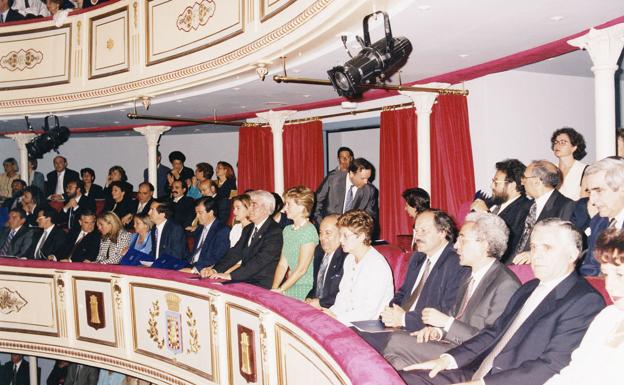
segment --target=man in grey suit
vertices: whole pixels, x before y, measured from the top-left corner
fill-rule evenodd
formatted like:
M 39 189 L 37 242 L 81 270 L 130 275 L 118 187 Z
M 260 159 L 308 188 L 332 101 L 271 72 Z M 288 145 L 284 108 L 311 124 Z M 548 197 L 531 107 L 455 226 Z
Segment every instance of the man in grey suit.
M 376 231 L 378 224 L 378 192 L 375 186 L 369 183 L 371 177 L 374 169 L 373 165 L 364 158 L 356 158 L 349 166 L 348 172 L 341 171 L 337 170 L 332 172 L 320 186 L 316 193 L 316 205 L 313 216 L 316 223 L 320 225 L 323 218 L 330 214 L 342 214 L 352 209 L 358 209 L 366 211 L 373 219 L 375 223 Z
M 8 226 L 0 230 L 0 256 L 11 256 L 19 258 L 26 258 L 29 250 L 33 242 L 34 235 L 34 231 L 26 225 L 26 214 L 24 210 L 20 208 L 15 208 L 9 211 Z
M 422 319 L 427 326 L 415 332 L 393 332 L 383 352 L 384 357 L 398 370 L 414 363 L 428 361 L 471 338 L 484 328 L 493 324 L 502 313 L 514 292 L 520 287 L 520 283 L 514 274 L 498 260 L 506 251 L 509 231 L 503 220 L 494 214 L 474 212 L 468 215 L 455 244 L 460 260 L 460 265 L 471 267 L 472 273 L 460 286 L 456 303 L 449 316 L 435 308 L 424 308 Z
M 65 385 L 96 385 L 98 382 L 99 373 L 99 369 L 94 367 L 76 363 L 71 363 L 68 367 L 67 371 L 67 375 L 65 379 Z

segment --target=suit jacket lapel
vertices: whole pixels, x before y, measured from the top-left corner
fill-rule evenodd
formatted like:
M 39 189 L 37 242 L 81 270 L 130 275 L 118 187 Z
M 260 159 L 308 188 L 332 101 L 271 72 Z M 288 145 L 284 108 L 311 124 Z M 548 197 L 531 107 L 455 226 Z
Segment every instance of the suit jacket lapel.
M 555 203 L 558 198 L 558 194 L 559 194 L 557 190 L 553 190 L 552 194 L 551 195 L 544 206 L 537 220 L 538 221 L 542 220 L 544 218 L 552 216 L 550 214 L 553 209 L 555 205 Z
M 270 222 L 273 221 L 272 218 L 268 217 L 266 221 L 264 223 L 259 229 L 257 234 L 256 235 L 255 239 L 252 239 L 250 246 L 249 244 L 249 249 L 252 251 L 261 240 L 264 234 L 267 230 L 270 225 Z M 253 234 L 253 229 L 252 227 L 252 233 L 250 234 Z
M 491 284 L 495 281 L 497 277 L 501 267 L 499 263 L 496 260 L 490 267 L 486 273 L 481 280 L 471 296 L 464 312 L 464 317 L 473 309 L 477 307 L 473 305 L 475 301 L 481 301 L 485 297 L 486 293 L 490 291 Z M 469 275 L 467 282 L 470 280 L 472 275 Z M 458 297 L 458 299 L 463 297 Z

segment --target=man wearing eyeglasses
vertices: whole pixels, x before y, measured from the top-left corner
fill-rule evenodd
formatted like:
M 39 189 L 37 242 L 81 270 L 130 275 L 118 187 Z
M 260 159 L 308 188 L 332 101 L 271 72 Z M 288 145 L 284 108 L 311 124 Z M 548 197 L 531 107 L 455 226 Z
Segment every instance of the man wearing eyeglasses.
M 509 229 L 509 236 L 507 245 L 507 249 L 500 259 L 502 263 L 506 264 L 510 263 L 517 245 L 522 235 L 525 224 L 525 220 L 533 202 L 525 196 L 525 191 L 521 179 L 527 167 L 517 159 L 507 159 L 496 163 L 496 172 L 491 182 L 492 196 L 491 207 L 487 206 L 486 202 L 480 199 L 476 199 L 471 206 L 471 211 L 480 212 L 489 212 L 498 215 L 505 223 Z

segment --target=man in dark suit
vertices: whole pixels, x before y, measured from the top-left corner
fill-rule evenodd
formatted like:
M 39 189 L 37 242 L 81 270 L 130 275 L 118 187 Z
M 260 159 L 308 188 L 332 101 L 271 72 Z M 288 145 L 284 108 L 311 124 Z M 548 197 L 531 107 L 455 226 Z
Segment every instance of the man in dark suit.
M 343 273 L 343 264 L 346 256 L 341 247 L 339 230 L 337 226 L 338 215 L 332 214 L 325 217 L 321 222 L 319 234 L 320 244 L 316 247 L 313 262 L 313 286 L 306 298 L 306 302 L 320 310 L 323 308 L 329 308 L 334 304 L 336 296 L 339 290 L 339 286 Z
M 194 205 L 195 207 L 195 202 L 193 198 L 186 196 L 187 187 L 182 180 L 175 180 L 172 184 L 171 201 L 174 213 L 173 220 L 185 229 L 191 226 L 195 216 Z
M 614 227 L 621 230 L 624 226 L 624 160 L 620 158 L 613 158 L 609 157 L 601 160 L 588 167 L 585 172 L 586 185 L 589 192 L 589 204 L 593 204 L 599 212 L 594 216 L 590 222 L 590 233 L 588 241 L 588 250 L 580 267 L 581 274 L 587 276 L 595 276 L 600 274 L 600 263 L 594 258 L 593 251 L 598 237 L 603 231 L 609 227 Z
M 471 206 L 471 211 L 484 212 L 490 212 L 496 214 L 502 218 L 509 229 L 509 235 L 507 248 L 500 260 L 503 264 L 511 263 L 511 258 L 523 233 L 526 217 L 533 202 L 525 196 L 524 188 L 521 181 L 527 167 L 517 159 L 507 159 L 496 163 L 496 172 L 491 182 L 492 196 L 492 206 L 488 208 L 485 202 L 480 199 L 476 199 Z
M 252 223 L 243 228 L 242 234 L 236 245 L 230 249 L 226 255 L 208 274 L 209 278 L 229 280 L 233 282 L 245 282 L 268 289 L 272 286 L 275 270 L 280 259 L 283 242 L 281 227 L 271 218 L 275 205 L 275 200 L 270 192 L 260 190 L 250 192 L 251 202 L 249 217 Z M 240 261 L 240 266 L 236 266 Z
M 136 214 L 148 215 L 151 205 L 154 199 L 153 200 L 154 187 L 151 183 L 147 182 L 143 182 L 138 186 L 137 197 L 137 205 Z
M 78 172 L 67 168 L 67 161 L 65 157 L 59 155 L 54 158 L 53 162 L 55 171 L 53 171 L 47 174 L 46 195 L 50 200 L 62 200 L 62 197 L 67 187 L 67 184 L 71 181 L 76 181 L 80 179 Z
M 403 328 L 410 332 L 417 331 L 426 326 L 422 318 L 422 313 L 425 308 L 434 308 L 446 314 L 450 313 L 457 300 L 459 286 L 470 273 L 469 269 L 461 266 L 453 245 L 457 231 L 453 221 L 448 214 L 440 210 L 428 209 L 419 214 L 416 218 L 414 229 L 416 246 L 418 251 L 412 254 L 404 282 L 388 306 L 382 313 L 382 321 L 387 328 Z M 381 353 L 384 349 L 394 329 L 390 329 L 385 333 L 360 333 L 366 340 Z
M 154 225 L 151 231 L 152 241 L 152 250 L 151 254 L 157 259 L 163 255 L 168 255 L 180 259 L 184 259 L 187 254 L 187 250 L 185 234 L 183 228 L 172 220 L 173 212 L 170 202 L 155 200 L 151 205 L 149 213 L 149 218 L 153 221 Z
M 10 198 L 4 200 L 1 207 L 6 208 L 9 210 L 17 207 L 21 207 L 21 197 L 26 186 L 26 182 L 20 179 L 14 179 L 11 184 L 11 189 L 12 193 Z
M 498 260 L 506 248 L 509 232 L 502 218 L 490 213 L 469 213 L 462 227 L 455 246 L 459 255 L 461 265 L 471 268 L 471 274 L 461 284 L 455 305 L 449 314 L 433 308 L 423 308 L 423 321 L 427 326 L 416 332 L 397 332 L 392 334 L 382 354 L 398 371 L 411 364 L 437 358 L 441 354 L 471 338 L 484 328 L 493 324 L 502 313 L 512 295 L 520 287 L 520 283 L 513 272 L 509 270 Z
M 337 171 L 327 177 L 326 183 L 321 184 L 316 193 L 317 201 L 313 216 L 316 223 L 319 225 L 323 217 L 330 214 L 341 214 L 352 209 L 358 209 L 366 211 L 373 219 L 378 228 L 378 192 L 375 186 L 368 182 L 372 175 L 374 168 L 370 162 L 363 158 L 356 158 L 349 166 L 349 172 Z M 378 229 L 376 227 L 375 235 Z
M 170 168 L 161 164 L 161 155 L 160 151 L 157 151 L 157 185 L 156 183 L 157 191 L 157 197 L 159 198 L 167 196 L 168 192 L 168 186 L 167 175 L 171 172 Z M 144 182 L 149 182 L 148 173 L 148 169 L 146 168 L 143 173 L 144 178 Z
M 86 211 L 95 212 L 95 201 L 87 196 L 83 195 L 84 186 L 81 180 L 74 181 L 73 180 L 68 182 L 65 192 L 65 204 L 62 211 L 62 222 L 64 222 L 66 227 L 70 231 L 79 227 L 78 221 L 82 213 Z
M 225 255 L 230 248 L 229 233 L 229 228 L 222 223 L 216 216 L 217 204 L 214 198 L 210 197 L 204 197 L 197 200 L 195 211 L 198 219 L 199 225 L 194 233 L 194 242 L 193 249 L 189 255 L 188 264 L 190 265 L 180 271 L 199 274 L 204 278 L 208 277 L 211 268 L 219 262 Z
M 27 258 L 29 252 L 33 242 L 34 230 L 30 228 L 26 225 L 26 213 L 20 208 L 16 208 L 11 210 L 10 210 L 8 218 L 8 227 L 5 227 L 0 230 L 0 256 L 13 256 L 19 258 Z
M 51 208 L 46 208 L 39 211 L 37 218 L 37 222 L 40 229 L 38 237 L 37 235 L 31 247 L 31 251 L 27 257 L 34 259 L 55 260 L 62 258 L 66 245 L 66 234 L 60 227 L 56 225 L 56 211 Z
M 29 363 L 23 359 L 23 355 L 12 353 L 10 361 L 9 361 L 2 366 L 0 372 L 0 385 L 30 385 L 29 368 Z
M 567 221 L 571 219 L 575 206 L 574 202 L 557 191 L 556 187 L 560 184 L 562 177 L 561 171 L 552 163 L 545 160 L 538 160 L 531 163 L 526 169 L 522 178 L 522 183 L 528 196 L 532 198 L 533 202 L 526 217 L 522 234 L 515 248 L 513 260 L 513 264 L 526 264 L 530 262 L 529 257 L 529 239 L 533 226 L 538 222 L 544 219 L 551 218 L 558 218 Z
M 101 239 L 100 234 L 95 228 L 96 222 L 96 216 L 94 211 L 87 210 L 82 212 L 78 221 L 79 226 L 77 226 L 69 232 L 67 239 L 65 251 L 62 261 L 69 262 L 74 262 L 95 261 L 98 254 Z
M 582 249 L 582 238 L 572 223 L 555 218 L 549 218 L 537 224 L 531 236 L 531 263 L 537 279 L 527 282 L 513 295 L 503 313 L 495 322 L 471 339 L 441 355 L 438 359 L 408 367 L 403 370 L 422 369 L 432 372 L 404 372 L 402 376 L 408 384 L 450 384 L 455 383 L 499 385 L 508 384 L 542 384 L 568 364 L 573 350 L 578 346 L 595 315 L 604 307 L 603 298 L 588 282 L 574 272 L 576 261 Z
M 0 0 L 0 23 L 3 23 L 15 21 L 19 21 L 24 19 L 24 16 L 18 12 L 12 9 L 9 0 Z
M 65 385 L 92 385 L 97 384 L 99 375 L 99 368 L 93 367 L 87 365 L 75 363 L 70 363 L 67 370 L 67 375 L 65 379 Z

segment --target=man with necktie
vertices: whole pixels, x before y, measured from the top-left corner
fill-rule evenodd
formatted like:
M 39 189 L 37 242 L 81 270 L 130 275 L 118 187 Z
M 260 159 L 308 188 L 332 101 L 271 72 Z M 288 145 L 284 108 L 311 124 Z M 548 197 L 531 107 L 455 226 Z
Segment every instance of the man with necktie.
M 28 254 L 30 258 L 41 260 L 57 260 L 57 256 L 61 258 L 65 249 L 66 234 L 60 227 L 56 225 L 56 211 L 51 208 L 46 208 L 39 211 L 37 215 L 37 224 L 41 230 L 40 235 L 33 243 L 32 252 Z
M 23 359 L 23 355 L 19 354 L 11 354 L 11 359 L 0 368 L 0 385 L 30 385 L 29 376 L 29 363 Z
M 15 208 L 9 211 L 8 226 L 0 229 L 0 256 L 10 256 L 20 258 L 26 258 L 33 242 L 34 235 L 34 231 L 26 225 L 26 214 L 22 208 Z
M 96 222 L 96 214 L 92 211 L 87 210 L 82 212 L 78 221 L 79 226 L 77 226 L 68 234 L 66 246 L 66 251 L 62 260 L 64 262 L 94 262 L 98 254 L 101 239 L 100 234 L 95 228 Z

